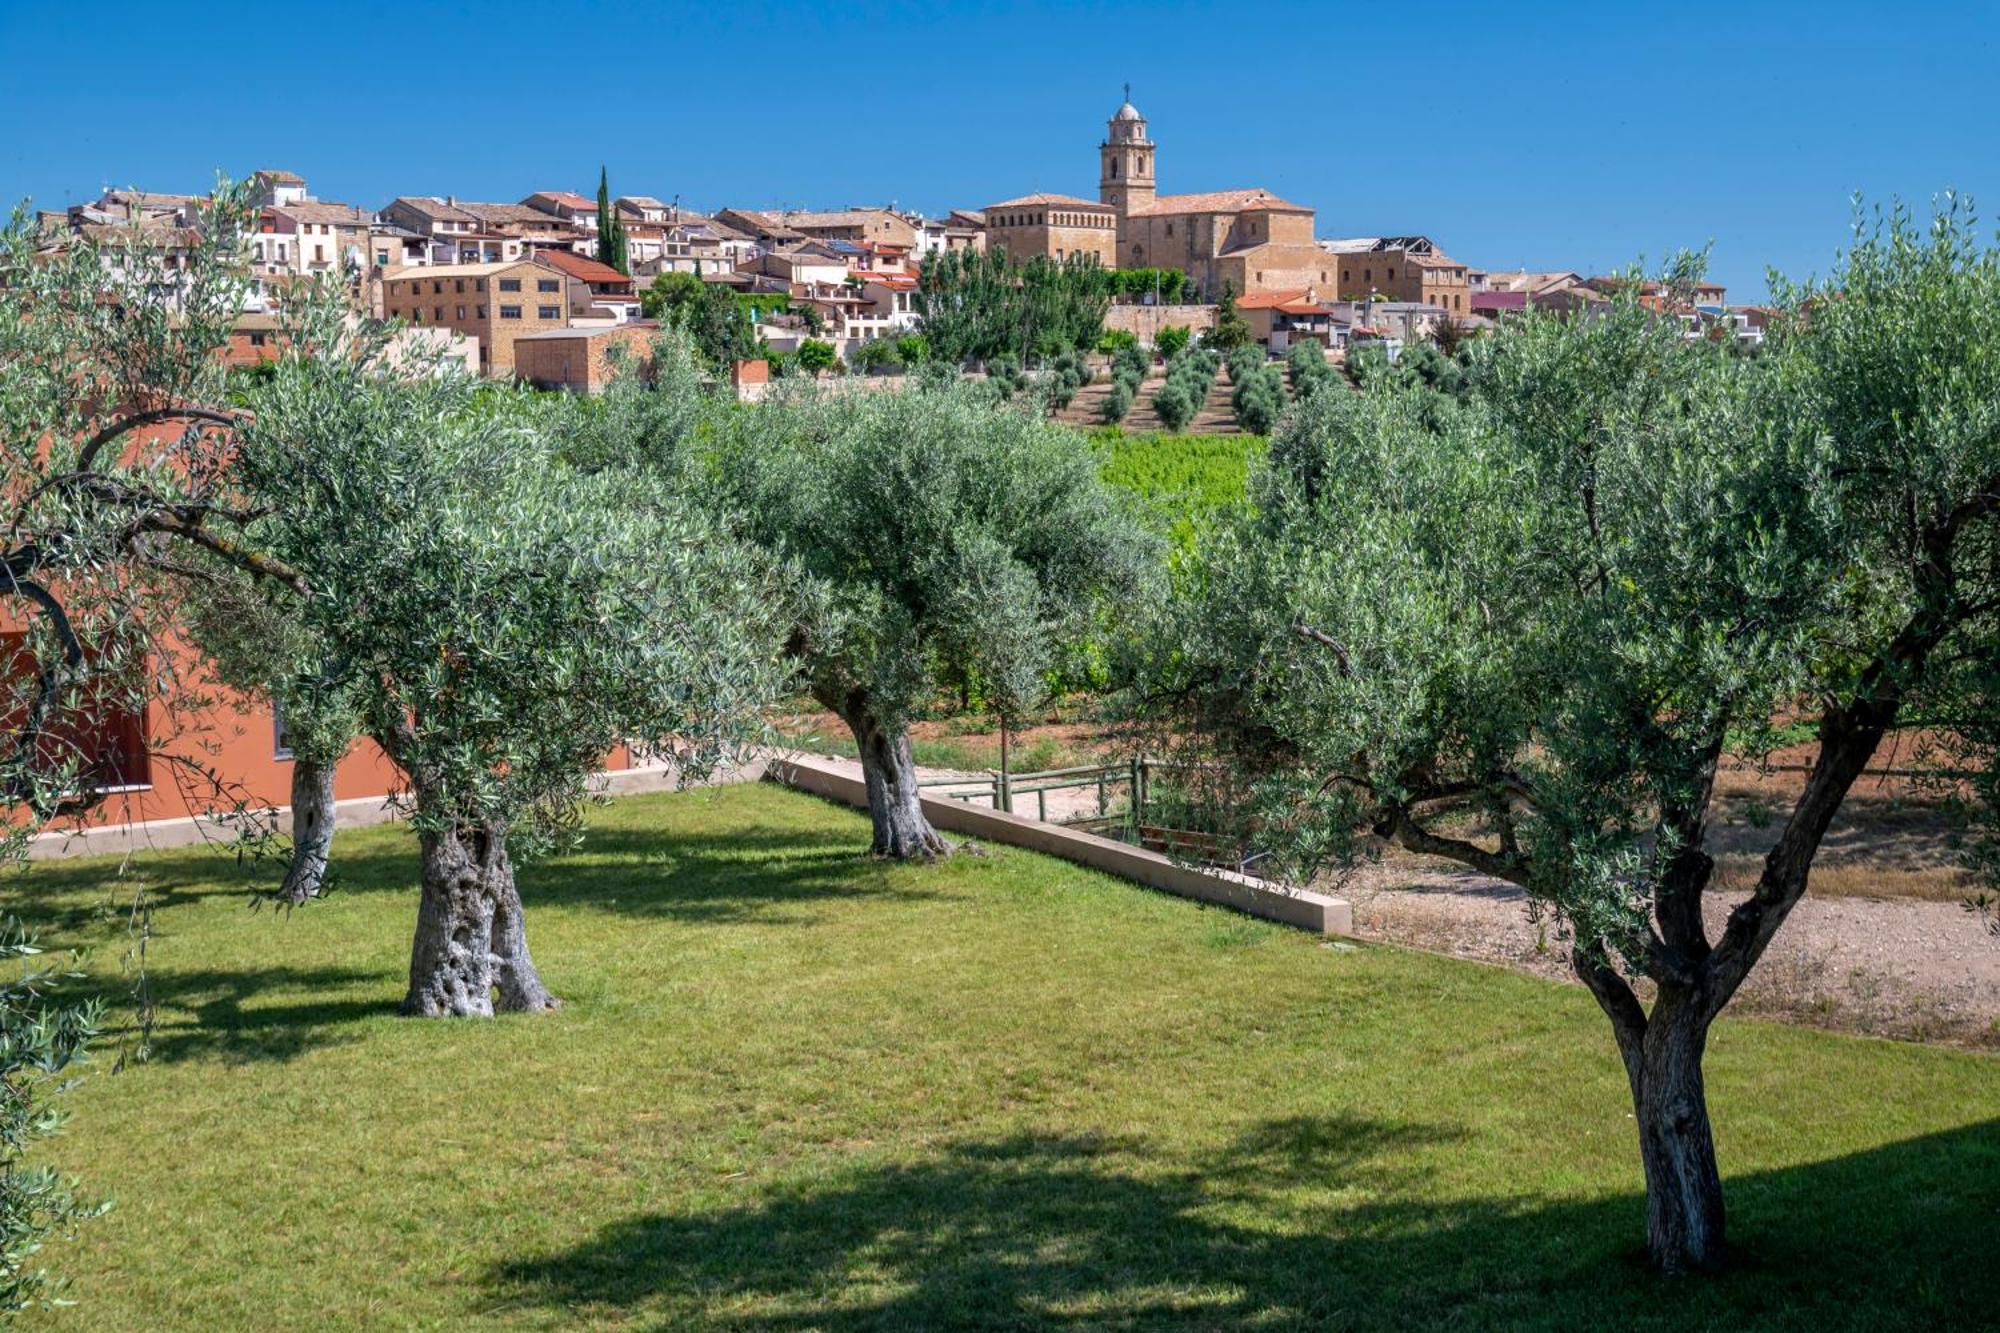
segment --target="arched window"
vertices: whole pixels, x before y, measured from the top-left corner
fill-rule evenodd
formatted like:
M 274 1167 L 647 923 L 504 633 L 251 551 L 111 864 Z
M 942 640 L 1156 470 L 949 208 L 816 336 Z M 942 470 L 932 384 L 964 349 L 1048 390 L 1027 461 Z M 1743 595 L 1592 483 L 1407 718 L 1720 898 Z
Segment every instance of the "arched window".
M 1115 157 L 1110 160 L 1110 177 L 1114 179 L 1118 177 L 1118 161 Z

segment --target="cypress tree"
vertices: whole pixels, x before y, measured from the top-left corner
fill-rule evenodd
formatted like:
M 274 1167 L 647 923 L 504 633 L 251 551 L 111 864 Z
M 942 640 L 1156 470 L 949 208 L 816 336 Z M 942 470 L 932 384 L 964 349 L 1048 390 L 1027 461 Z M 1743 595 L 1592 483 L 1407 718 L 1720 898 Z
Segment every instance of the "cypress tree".
M 617 215 L 608 192 L 608 170 L 600 165 L 600 183 L 597 196 L 598 232 L 597 259 L 623 273 L 629 273 L 628 247 L 622 221 Z

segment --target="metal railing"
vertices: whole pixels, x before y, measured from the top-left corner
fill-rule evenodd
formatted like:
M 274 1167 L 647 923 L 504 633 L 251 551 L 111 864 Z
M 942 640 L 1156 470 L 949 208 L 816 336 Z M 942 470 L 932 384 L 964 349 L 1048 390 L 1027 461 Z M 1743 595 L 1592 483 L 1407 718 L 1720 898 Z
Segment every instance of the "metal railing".
M 917 785 L 963 801 L 988 800 L 994 810 L 1017 814 L 1017 800 L 1033 796 L 1038 820 L 1048 823 L 1048 794 L 1053 791 L 1096 789 L 1095 811 L 1056 821 L 1064 823 L 1103 818 L 1110 814 L 1112 793 L 1121 785 L 1127 790 L 1130 812 L 1143 810 L 1153 761 L 1141 756 L 1125 764 L 1079 766 L 1021 773 L 993 769 L 975 776 L 922 779 Z

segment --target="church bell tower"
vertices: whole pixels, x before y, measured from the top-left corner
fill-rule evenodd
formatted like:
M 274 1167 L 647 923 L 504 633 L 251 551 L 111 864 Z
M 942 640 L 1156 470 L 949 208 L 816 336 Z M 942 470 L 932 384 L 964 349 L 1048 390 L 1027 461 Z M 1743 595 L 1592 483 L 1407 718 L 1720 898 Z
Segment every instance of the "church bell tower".
M 1146 121 L 1130 101 L 1130 87 L 1128 83 L 1125 87 L 1126 99 L 1108 123 L 1108 134 L 1100 149 L 1100 201 L 1116 208 L 1121 218 L 1154 202 L 1155 194 L 1154 145 L 1148 138 Z

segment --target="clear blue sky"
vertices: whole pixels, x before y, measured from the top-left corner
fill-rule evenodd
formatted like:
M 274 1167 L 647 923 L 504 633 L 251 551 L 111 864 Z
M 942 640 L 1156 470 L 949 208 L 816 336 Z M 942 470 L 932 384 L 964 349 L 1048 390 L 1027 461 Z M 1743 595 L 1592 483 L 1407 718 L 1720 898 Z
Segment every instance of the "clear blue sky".
M 182 192 L 265 165 L 300 171 L 321 198 L 378 206 L 400 192 L 510 201 L 539 188 L 593 191 L 602 161 L 617 192 L 678 196 L 689 206 L 825 206 L 890 200 L 934 213 L 1042 189 L 1095 196 L 1096 146 L 1126 79 L 1151 124 L 1163 192 L 1261 185 L 1316 208 L 1321 236 L 1424 232 L 1473 265 L 1599 271 L 1713 241 L 1713 272 L 1745 300 L 1760 294 L 1767 262 L 1795 275 L 1824 271 L 1845 237 L 1852 191 L 1922 201 L 1946 186 L 1972 193 L 2000 218 L 2000 4 L 1717 3 L 1101 4 L 1086 9 L 1027 5 L 596 5 L 505 0 L 297 6 L 0 0 L 0 197 L 57 209 L 113 184 Z M 1235 12 L 1253 16 L 1260 40 L 1238 36 Z

